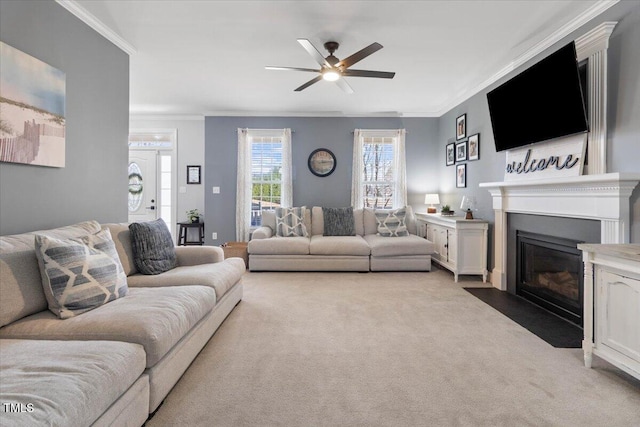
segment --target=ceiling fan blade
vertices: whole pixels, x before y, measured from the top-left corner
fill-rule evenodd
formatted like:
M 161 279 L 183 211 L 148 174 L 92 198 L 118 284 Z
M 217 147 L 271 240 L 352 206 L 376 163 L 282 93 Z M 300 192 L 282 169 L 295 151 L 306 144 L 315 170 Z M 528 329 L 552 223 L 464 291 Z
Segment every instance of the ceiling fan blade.
M 322 80 L 322 75 L 320 75 L 315 78 L 307 82 L 294 90 L 295 91 L 301 91 L 314 84 L 321 80 Z
M 347 69 L 342 72 L 342 76 L 360 77 L 364 77 L 381 78 L 391 79 L 395 76 L 395 72 L 373 71 L 365 70 L 361 70 Z
M 329 64 L 321 53 L 313 46 L 309 40 L 305 39 L 296 39 L 302 46 L 321 66 L 326 67 L 331 67 L 331 64 Z
M 383 48 L 381 44 L 375 42 L 368 46 L 348 57 L 339 62 L 336 66 L 347 68 L 351 66 L 365 58 L 370 55 Z
M 312 69 L 308 68 L 288 67 L 272 66 L 271 66 L 265 66 L 265 69 L 270 70 L 294 71 L 315 72 L 320 72 L 321 70 Z
M 353 90 L 347 82 L 342 78 L 339 79 L 335 81 L 336 85 L 340 87 L 343 91 L 349 94 L 353 94 L 354 92 Z

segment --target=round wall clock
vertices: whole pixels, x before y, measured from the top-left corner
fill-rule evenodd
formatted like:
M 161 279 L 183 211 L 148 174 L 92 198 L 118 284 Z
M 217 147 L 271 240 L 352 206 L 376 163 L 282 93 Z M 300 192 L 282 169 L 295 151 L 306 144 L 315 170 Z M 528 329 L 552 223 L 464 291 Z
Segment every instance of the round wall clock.
M 308 159 L 308 166 L 310 171 L 315 175 L 321 177 L 325 177 L 333 173 L 336 167 L 336 158 L 334 154 L 328 149 L 321 148 L 313 151 L 310 155 Z

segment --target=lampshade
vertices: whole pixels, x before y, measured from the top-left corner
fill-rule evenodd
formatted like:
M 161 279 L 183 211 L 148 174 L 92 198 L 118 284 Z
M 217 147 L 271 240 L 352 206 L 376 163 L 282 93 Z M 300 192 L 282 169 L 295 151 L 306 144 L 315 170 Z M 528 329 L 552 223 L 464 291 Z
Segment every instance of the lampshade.
M 473 215 L 472 212 L 475 208 L 475 197 L 471 196 L 463 196 L 460 208 L 467 211 L 465 219 L 473 219 Z
M 425 197 L 425 204 L 434 205 L 438 205 L 440 204 L 439 195 L 437 194 L 426 194 Z

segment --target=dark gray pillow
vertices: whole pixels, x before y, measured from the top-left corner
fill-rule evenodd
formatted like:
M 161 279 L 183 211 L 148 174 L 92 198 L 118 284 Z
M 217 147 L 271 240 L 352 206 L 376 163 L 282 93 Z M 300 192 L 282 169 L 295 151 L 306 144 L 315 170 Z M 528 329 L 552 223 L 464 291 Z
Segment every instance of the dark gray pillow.
M 169 230 L 165 222 L 160 218 L 154 221 L 135 223 L 129 224 L 134 261 L 137 268 L 142 274 L 152 275 L 159 274 L 177 267 L 177 258 L 174 244 Z
M 335 208 L 329 208 L 323 207 L 324 230 L 323 235 L 326 236 L 355 236 L 355 224 L 353 212 L 353 207 Z

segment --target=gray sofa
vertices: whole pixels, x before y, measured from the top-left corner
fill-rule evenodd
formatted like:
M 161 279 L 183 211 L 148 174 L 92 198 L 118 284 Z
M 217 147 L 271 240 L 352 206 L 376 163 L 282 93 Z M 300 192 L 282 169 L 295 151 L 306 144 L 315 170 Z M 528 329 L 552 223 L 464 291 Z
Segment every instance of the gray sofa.
M 324 236 L 324 220 L 322 207 L 314 207 L 305 213 L 305 226 L 310 232 L 308 237 L 277 237 L 273 234 L 276 227 L 275 213 L 263 210 L 262 226 L 253 232 L 248 246 L 249 258 L 249 270 L 254 271 L 356 271 L 360 272 L 377 271 L 431 271 L 431 255 L 434 251 L 433 243 L 417 235 L 416 221 L 410 206 L 407 206 L 406 224 L 410 235 L 401 237 L 383 237 L 377 234 L 377 223 L 373 209 L 354 209 L 355 236 Z
M 145 276 L 138 273 L 134 266 L 127 224 L 107 224 L 128 277 L 129 294 L 78 316 L 62 320 L 48 310 L 34 248 L 34 233 L 0 237 L 0 400 L 25 411 L 15 411 L 5 405 L 0 410 L 0 419 L 8 425 L 37 425 L 44 424 L 74 426 L 99 425 L 141 425 L 159 405 L 226 317 L 242 298 L 242 276 L 246 270 L 241 258 L 224 259 L 222 249 L 214 247 L 177 247 L 178 267 L 156 276 Z M 59 238 L 77 237 L 99 231 L 101 227 L 95 220 L 37 233 Z

